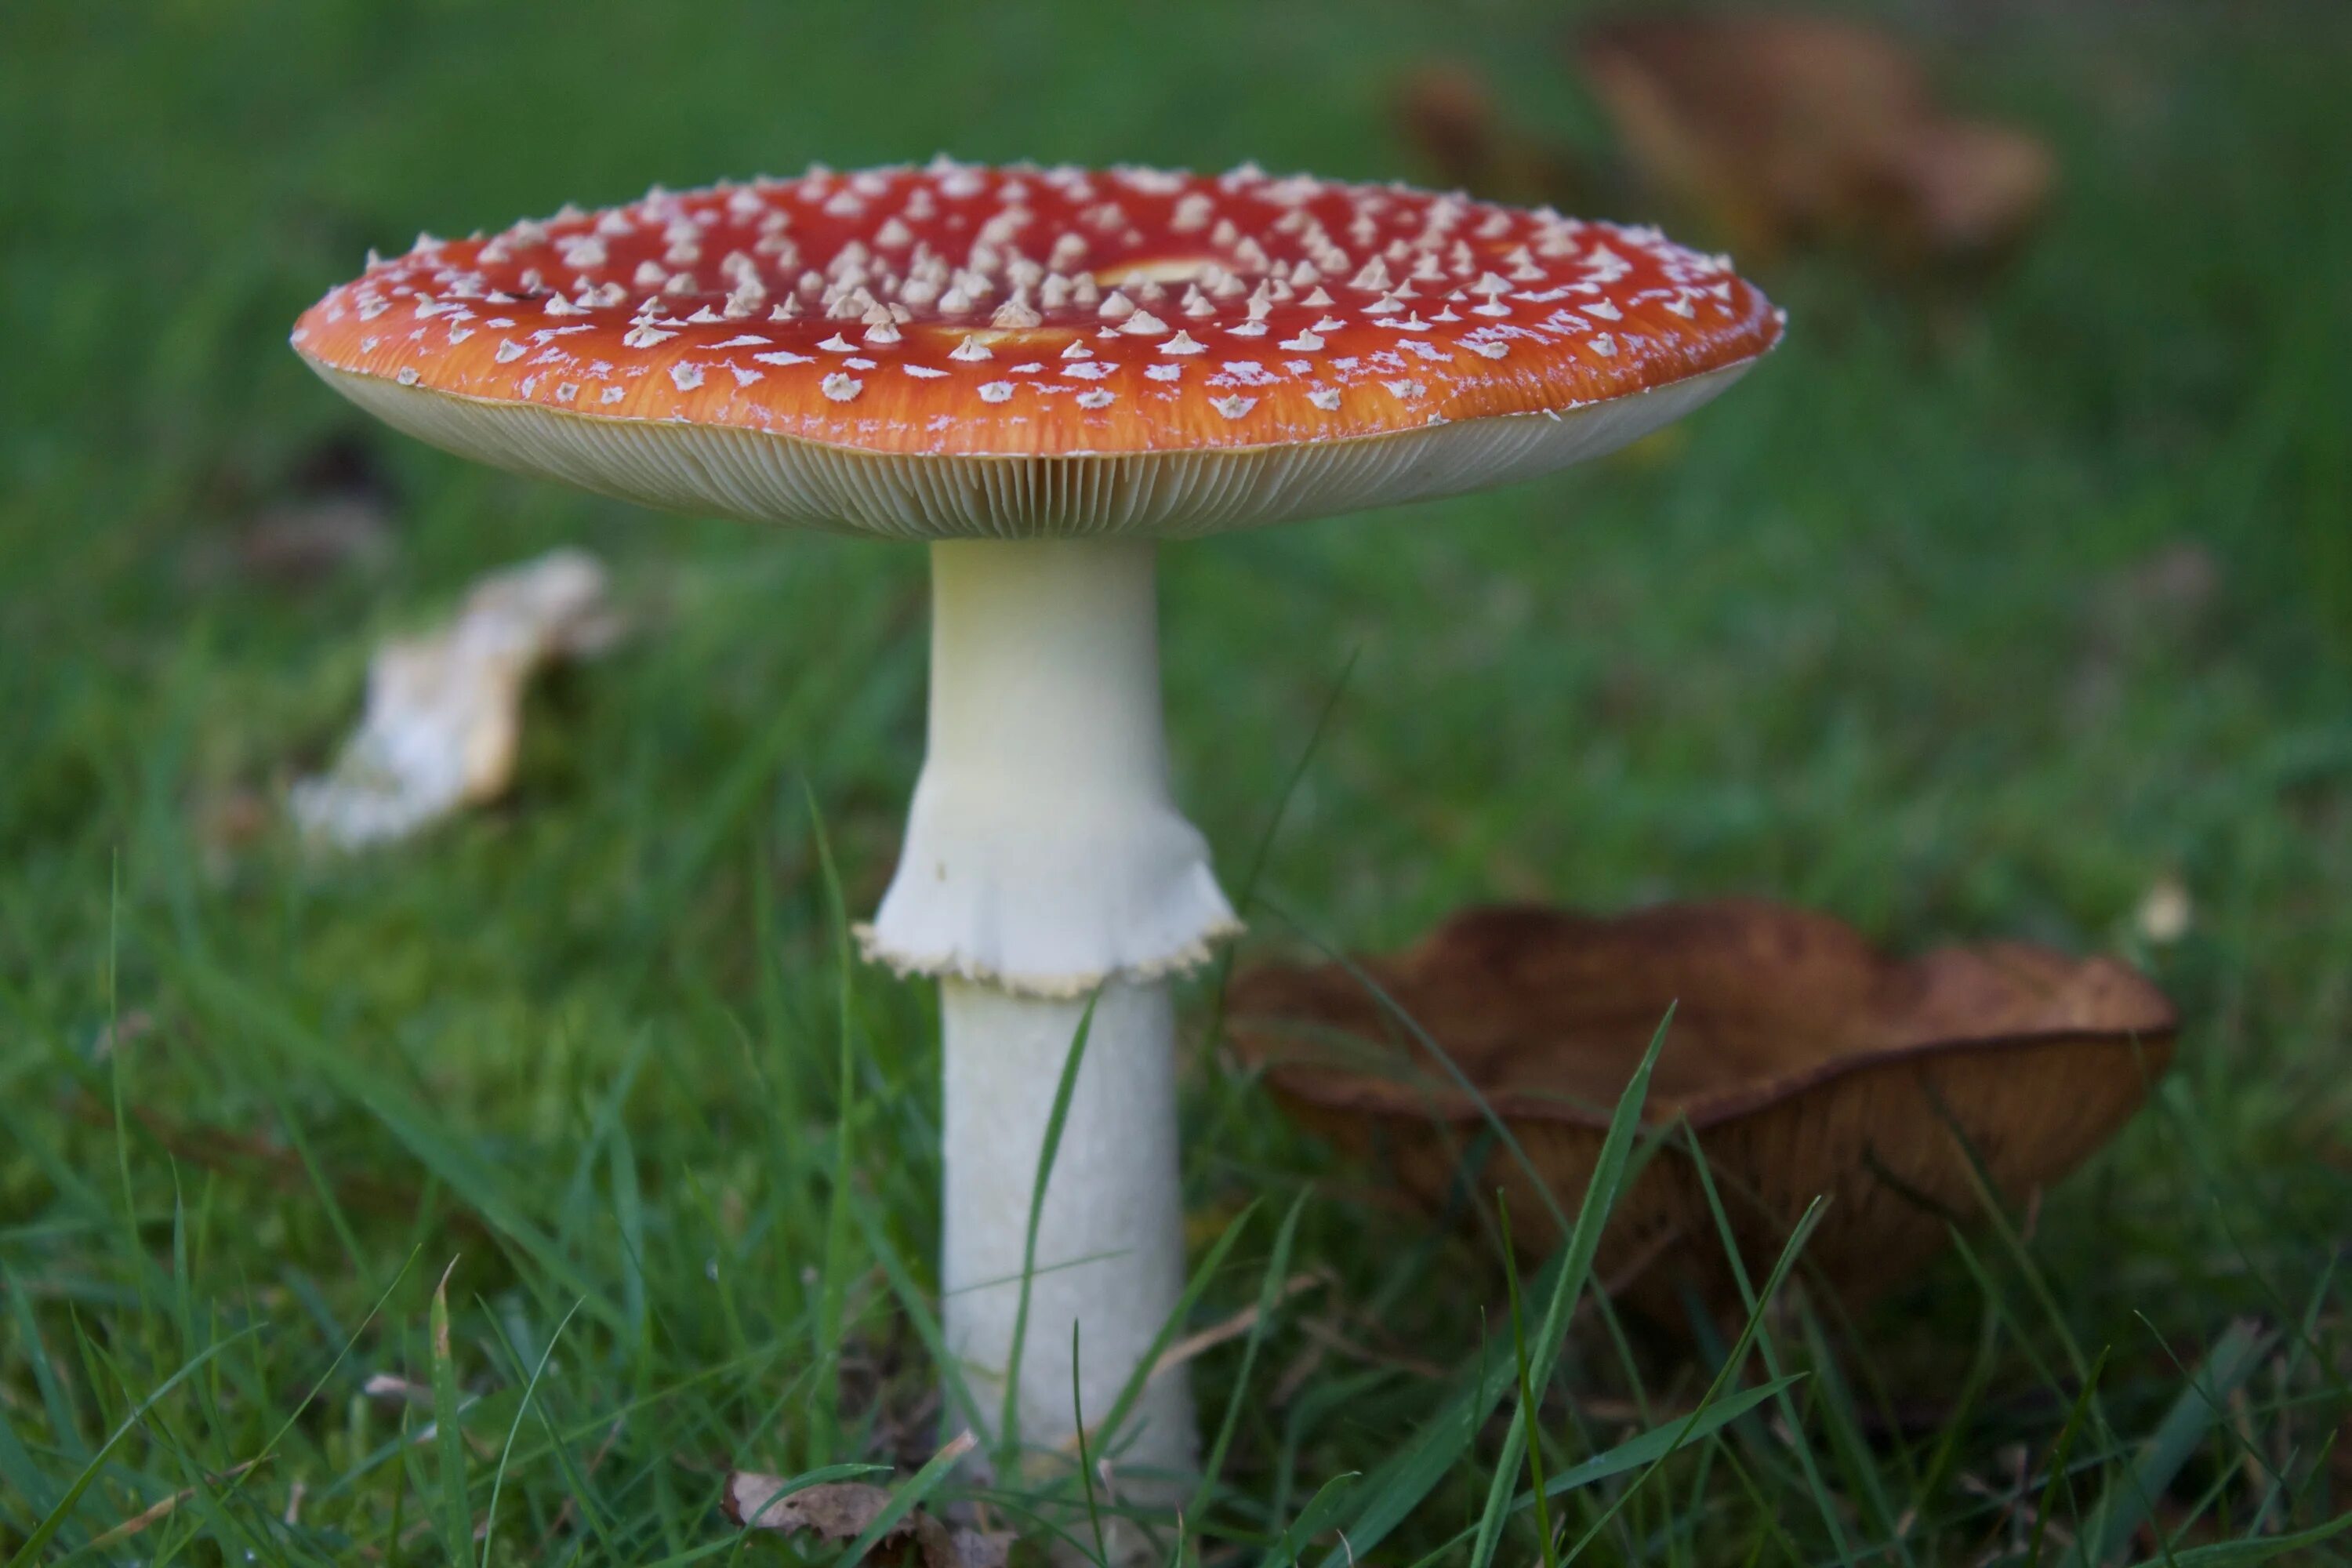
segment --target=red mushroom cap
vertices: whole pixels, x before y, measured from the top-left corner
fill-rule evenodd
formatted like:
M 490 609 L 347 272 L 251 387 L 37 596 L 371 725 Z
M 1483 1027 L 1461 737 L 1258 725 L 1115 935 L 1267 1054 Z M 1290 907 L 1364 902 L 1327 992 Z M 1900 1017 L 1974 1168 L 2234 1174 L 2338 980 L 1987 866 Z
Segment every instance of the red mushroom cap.
M 294 346 L 338 388 L 412 433 L 489 460 L 664 504 L 924 534 L 1003 531 L 1005 507 L 971 499 L 926 509 L 898 463 L 888 504 L 860 502 L 854 458 L 1052 459 L 1263 453 L 1633 402 L 1654 404 L 1576 434 L 1453 442 L 1435 473 L 1390 452 L 1341 484 L 1298 489 L 1296 462 L 1249 464 L 1254 501 L 1191 491 L 1090 520 L 1095 527 L 1179 531 L 1469 488 L 1615 446 L 1704 400 L 1778 341 L 1780 315 L 1727 263 L 1675 246 L 1657 233 L 1404 188 L 1268 176 L 1250 166 L 1213 177 L 1139 168 L 982 168 L 940 159 L 932 164 L 713 186 L 447 242 L 430 238 L 330 292 L 298 322 Z M 1090 524 L 1030 489 L 1020 487 L 1041 528 Z

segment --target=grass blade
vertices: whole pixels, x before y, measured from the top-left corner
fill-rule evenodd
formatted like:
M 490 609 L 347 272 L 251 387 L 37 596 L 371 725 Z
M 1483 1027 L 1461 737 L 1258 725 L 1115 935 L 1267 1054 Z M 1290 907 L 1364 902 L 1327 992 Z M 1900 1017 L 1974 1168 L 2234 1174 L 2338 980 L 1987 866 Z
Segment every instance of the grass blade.
M 1680 1426 L 1675 1447 L 1679 1447 L 1688 1428 L 1713 1405 L 1717 1395 L 1737 1373 L 1759 1334 L 1761 1324 L 1760 1311 L 1752 1311 L 1739 1337 L 1724 1358 L 1722 1366 L 1699 1405 Z M 1760 1302 L 1774 1299 L 1820 1219 L 1823 1201 L 1816 1197 L 1799 1220 L 1759 1296 Z M 1620 1494 L 1591 1524 L 1567 1556 L 1572 1562 L 1655 1473 L 1664 1458 L 1662 1454 L 1625 1492 Z M 1794 1378 L 1780 1380 L 1777 1397 L 1784 1397 Z
M 89 1458 L 71 1484 L 11 1557 L 6 1568 L 25 1568 L 37 1560 L 43 1549 L 55 1537 L 115 1449 L 164 1397 L 226 1350 L 265 1326 L 256 1324 L 215 1343 L 184 1363 L 136 1406 Z
M 1297 1559 L 1301 1548 L 1317 1535 L 1334 1525 L 1348 1488 L 1358 1479 L 1353 1472 L 1331 1478 L 1313 1495 L 1297 1518 L 1286 1526 L 1276 1543 L 1261 1562 L 1260 1568 L 1289 1568 Z M 1352 1563 L 1354 1552 L 1343 1529 L 1341 1552 Z
M 1080 1383 L 1080 1321 L 1072 1321 L 1070 1363 L 1075 1441 L 1078 1449 L 1078 1468 L 1094 1546 L 1094 1562 L 1108 1565 L 1108 1557 L 1094 1481 L 1093 1464 L 1087 1439 L 1087 1427 Z
M 2296 1533 L 2226 1542 L 2176 1551 L 2169 1555 L 2174 1568 L 2248 1568 L 2285 1556 L 2301 1553 L 2352 1529 L 2352 1511 L 2331 1521 Z
M 1567 1265 L 1557 1278 L 1538 1343 L 1534 1367 L 1526 1374 L 1536 1390 L 1545 1386 L 1566 1336 L 1569 1313 L 1583 1285 L 1632 1154 L 1652 1074 L 1673 1022 L 1674 1008 L 1669 1006 L 1617 1105 L 1567 1247 Z M 1470 1557 L 1471 1568 L 1488 1568 L 1497 1546 L 1522 1447 L 1529 1443 L 1532 1410 L 1523 1405 L 1513 1418 L 1490 1486 L 1486 1513 Z
M 870 1250 L 881 1265 L 886 1279 L 911 1326 L 925 1347 L 942 1383 L 946 1401 L 969 1426 L 976 1430 L 985 1426 L 983 1414 L 963 1374 L 961 1364 L 948 1350 L 940 1323 L 870 1204 L 860 1198 L 854 1210 Z
M 1102 1424 L 1102 1439 L 1107 1447 L 1154 1375 L 1158 1375 L 1160 1360 L 1175 1339 L 1258 1206 L 1255 1200 L 1233 1218 L 1192 1275 L 1179 1299 L 1145 1354 L 1131 1372 Z
M 839 1563 L 853 1566 L 862 1563 L 872 1548 L 945 1479 L 956 1463 L 978 1444 L 972 1433 L 967 1429 L 940 1447 L 892 1497 L 890 1501 L 868 1524 L 864 1531 L 840 1554 Z
M 1374 1472 L 1361 1489 L 1368 1500 L 1348 1526 L 1348 1550 L 1327 1554 L 1320 1568 L 1346 1568 L 1355 1553 L 1370 1553 L 1414 1510 L 1468 1447 L 1479 1426 L 1515 1380 L 1508 1362 L 1489 1365 L 1483 1359 L 1479 1369 L 1465 1388 L 1394 1457 Z M 1530 1375 L 1537 1387 L 1549 1381 L 1551 1366 L 1565 1340 L 1569 1310 L 1587 1276 L 1635 1143 L 1650 1078 L 1671 1024 L 1671 1009 L 1658 1027 L 1614 1112 L 1569 1238 L 1551 1268 L 1547 1307 Z M 1481 1568 L 1492 1560 L 1526 1431 L 1524 1409 L 1515 1418 L 1478 1531 L 1472 1561 Z
M 2051 1453 L 2046 1481 L 2040 1500 L 2025 1561 L 2027 1568 L 2039 1568 L 2047 1530 L 2056 1507 L 2059 1493 L 2065 1481 L 2067 1459 L 2090 1407 L 2093 1393 L 2106 1364 L 2108 1351 L 2104 1347 L 2093 1366 L 2091 1379 L 2080 1389 Z
M 1552 1531 L 1541 1458 L 1541 1441 L 1534 1427 L 1539 1414 L 1539 1404 L 1531 1384 L 1516 1255 L 1506 1196 L 1498 1188 L 1496 1197 L 1502 1237 L 1510 1325 L 1518 1379 L 1519 1408 L 1529 1429 L 1527 1456 L 1541 1558 L 1546 1568 L 1558 1568 L 1557 1543 Z
M 812 788 L 804 784 L 826 901 L 826 916 L 833 933 L 837 981 L 836 1006 L 838 1099 L 830 1200 L 814 1329 L 816 1363 L 821 1370 L 821 1383 L 813 1396 L 813 1460 L 828 1458 L 838 1448 L 840 1411 L 839 1351 L 842 1342 L 848 1278 L 848 1247 L 856 1098 L 856 1065 L 853 1047 L 854 963 L 845 900 L 827 835 Z
M 496 1526 L 499 1500 L 517 1435 L 531 1405 L 532 1396 L 566 1327 L 579 1310 L 577 1302 L 558 1323 L 527 1382 L 505 1440 L 494 1477 L 486 1514 L 481 1561 L 484 1568 L 489 1568 L 491 1549 Z
M 1063 1133 L 1099 995 L 1099 991 L 1087 1001 L 1061 1071 L 1042 1142 L 1024 1234 L 1023 1265 L 1013 1333 L 1004 1381 L 1005 1394 L 997 1454 L 998 1474 L 1011 1475 L 1020 1451 L 1018 1405 L 1021 1370 L 1035 1269 L 1035 1255 L 1045 1198 Z
M 1279 1301 L 1307 1194 L 1304 1190 L 1294 1200 L 1282 1221 L 1262 1279 L 1255 1317 L 1246 1338 L 1231 1399 L 1202 1468 L 1202 1479 L 1194 1492 L 1189 1512 L 1197 1517 L 1206 1514 L 1243 1411 L 1254 1364 Z
M 1708 1162 L 1694 1128 L 1685 1120 L 1681 1127 L 1698 1181 L 1749 1320 L 1750 1332 L 1755 1331 L 1766 1302 L 1772 1299 L 1770 1289 L 1759 1298 L 1750 1280 Z M 1810 1442 L 1799 1441 L 1794 1445 L 1803 1475 L 1841 1563 L 1850 1565 L 1854 1561 L 1837 1509 L 1822 1476 Z M 1770 1335 L 1756 1335 L 1768 1376 L 1779 1378 L 1783 1369 Z M 1805 1425 L 1791 1398 L 1783 1397 L 1782 1414 L 1793 1433 L 1803 1433 Z M 1910 1554 L 1897 1539 L 1898 1557 L 1907 1563 Z M 1736 1370 L 1737 1361 L 1726 1361 L 1726 1373 Z M 1793 1255 L 1784 1251 L 1784 1261 L 1793 1261 Z
M 2098 1542 L 2095 1561 L 2105 1562 L 2120 1555 L 2140 1526 L 2147 1521 L 2155 1499 L 2162 1495 L 2216 1424 L 2231 1396 L 2248 1380 L 2259 1364 L 2271 1336 L 2250 1321 L 2233 1321 L 2189 1382 L 2139 1451 L 2133 1464 L 2102 1495 L 2088 1535 Z
M 449 1563 L 461 1563 L 470 1560 L 472 1531 L 466 1477 L 466 1450 L 462 1428 L 462 1405 L 455 1365 L 446 1289 L 458 1261 L 454 1258 L 435 1289 L 429 1315 L 431 1388 L 438 1474 L 436 1522 Z

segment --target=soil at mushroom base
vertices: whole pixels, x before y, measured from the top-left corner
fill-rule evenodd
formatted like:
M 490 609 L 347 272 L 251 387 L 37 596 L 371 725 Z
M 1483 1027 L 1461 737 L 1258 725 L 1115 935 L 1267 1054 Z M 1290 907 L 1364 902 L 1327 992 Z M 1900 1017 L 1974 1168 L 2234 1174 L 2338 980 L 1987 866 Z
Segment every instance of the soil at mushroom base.
M 710 188 L 417 247 L 331 292 L 297 325 L 295 345 L 334 387 L 396 426 L 465 455 L 669 508 L 930 541 L 935 584 L 929 744 L 896 878 L 865 940 L 870 957 L 941 983 L 944 1034 L 943 1319 L 982 1412 L 1049 1456 L 1114 1402 L 1176 1307 L 1183 1275 L 1170 979 L 1238 928 L 1200 836 L 1173 806 L 1161 727 L 1153 578 L 1157 540 L 1452 493 L 1545 471 L 1622 445 L 1714 397 L 1779 339 L 1779 314 L 1728 267 L 1644 231 L 1408 190 L 1263 174 L 976 167 L 947 162 Z M 1195 1449 L 1181 1371 L 1151 1381 L 1128 1424 L 1099 1437 L 1132 1473 L 1184 1470 Z M 1027 1269 L 1028 1215 L 1055 1081 L 1089 996 L 1095 1011 Z

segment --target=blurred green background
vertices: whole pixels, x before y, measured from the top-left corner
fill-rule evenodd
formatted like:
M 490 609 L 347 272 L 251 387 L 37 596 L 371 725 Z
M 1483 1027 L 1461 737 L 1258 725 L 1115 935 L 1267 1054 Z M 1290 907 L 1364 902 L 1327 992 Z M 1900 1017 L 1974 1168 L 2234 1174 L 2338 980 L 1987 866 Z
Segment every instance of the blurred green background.
M 252 1409 L 299 1394 L 410 1253 L 469 1249 L 478 1321 L 550 1323 L 576 1287 L 624 1303 L 575 1370 L 578 1420 L 673 1374 L 789 1339 L 829 1169 L 831 952 L 810 805 L 822 816 L 854 914 L 879 895 L 920 751 L 925 561 L 914 549 L 665 518 L 468 466 L 365 423 L 286 348 L 294 315 L 375 247 L 726 176 L 929 157 L 1151 163 L 1443 181 L 1399 97 L 1434 63 L 1475 80 L 1504 132 L 1594 171 L 1602 216 L 1688 220 L 1631 177 L 1570 40 L 1623 9 L 1505 0 L 914 5 L 16 1 L 0 13 L 0 1251 L 14 1304 L 0 1387 L 49 1493 L 127 1400 L 251 1313 L 308 1346 L 254 1357 Z M 2236 1313 L 2304 1305 L 2352 1226 L 2352 182 L 2343 176 L 2352 11 L 2339 5 L 1898 0 L 1843 9 L 1907 41 L 1956 111 L 2005 121 L 2047 145 L 2059 174 L 2048 208 L 2001 258 L 1961 266 L 1798 238 L 1747 268 L 1792 315 L 1786 346 L 1688 426 L 1599 465 L 1487 496 L 1170 547 L 1162 635 L 1179 792 L 1235 880 L 1344 666 L 1354 669 L 1275 840 L 1266 886 L 1316 935 L 1365 949 L 1399 943 L 1465 900 L 1522 896 L 1595 907 L 1736 891 L 1818 905 L 1898 948 L 1998 934 L 2120 954 L 2149 969 L 2183 1009 L 2181 1062 L 2155 1110 L 2041 1216 L 2040 1247 L 2072 1333 L 2134 1344 L 2149 1379 L 2117 1418 L 2161 1411 L 2179 1375 L 2130 1314 L 2191 1348 Z M 635 635 L 534 694 L 518 784 L 506 801 L 397 849 L 346 859 L 306 854 L 283 821 L 282 795 L 350 726 L 373 643 L 448 608 L 472 576 L 565 542 L 610 563 Z M 610 1508 L 651 1542 L 698 1539 L 694 1481 L 662 1471 L 656 1451 L 824 1462 L 811 1432 L 876 1434 L 870 1405 L 845 1397 L 814 1426 L 774 1414 L 806 1388 L 780 1380 L 696 1394 L 633 1428 Z M 926 998 L 874 973 L 856 977 L 872 1192 L 911 1259 L 929 1255 L 931 1027 Z M 1192 1205 L 1208 1217 L 1331 1170 L 1239 1083 L 1201 1065 Z M 1411 1424 L 1409 1390 L 1386 1415 L 1244 1444 L 1241 1478 L 1274 1517 Z M 1864 1342 L 1931 1385 L 1976 1351 L 1969 1280 L 1955 1263 L 1891 1309 Z M 236 1457 L 240 1418 L 215 1409 L 172 1443 L 132 1444 L 86 1508 L 90 1530 Z M 1388 1327 L 1449 1362 L 1475 1342 L 1475 1307 L 1433 1284 L 1434 1236 L 1385 1300 Z M 1302 1241 L 1353 1281 L 1387 1277 L 1342 1182 Z M 36 1386 L 36 1332 L 53 1352 L 90 1335 L 116 1358 L 67 1415 Z M 747 1328 L 701 1300 L 710 1239 L 765 1282 Z M 339 1473 L 342 1388 L 264 1493 Z M 397 1363 L 427 1282 L 405 1278 L 365 1364 Z M 359 1479 L 327 1512 L 363 1540 L 388 1492 Z M 187 1317 L 159 1310 L 176 1201 Z M 552 1515 L 568 1484 L 548 1465 L 510 1505 Z M 2312 1406 L 2263 1407 L 2310 1458 Z M 360 509 L 357 534 L 312 538 L 329 504 Z M 154 1126 L 116 1144 L 113 1097 Z M 1292 940 L 1261 910 L 1252 952 Z M 2147 913 L 2179 891 L 2185 931 Z

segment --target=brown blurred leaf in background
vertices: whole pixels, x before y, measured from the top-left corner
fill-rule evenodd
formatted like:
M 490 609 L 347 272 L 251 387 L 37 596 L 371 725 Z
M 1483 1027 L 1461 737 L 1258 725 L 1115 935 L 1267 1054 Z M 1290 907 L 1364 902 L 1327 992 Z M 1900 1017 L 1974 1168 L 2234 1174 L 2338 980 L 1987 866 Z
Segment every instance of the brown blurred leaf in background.
M 1427 162 L 1440 184 L 1489 199 L 1532 205 L 1549 204 L 1570 211 L 1590 204 L 1594 179 L 1570 149 L 1532 137 L 1506 121 L 1485 80 L 1474 68 L 1457 62 L 1431 64 L 1405 77 L 1393 97 L 1393 113 L 1404 140 Z
M 2056 178 L 2055 161 L 2039 139 L 2006 126 L 1953 117 L 1939 105 L 1921 63 L 1894 37 L 1853 22 L 1794 14 L 1642 18 L 1602 26 L 1580 37 L 1574 53 L 1616 131 L 1623 155 L 1640 181 L 1675 218 L 1701 226 L 1751 262 L 1797 245 L 1825 240 L 1857 244 L 1897 262 L 1992 258 L 2014 246 L 2045 207 Z
M 2041 140 L 2008 126 L 1954 116 L 1939 105 L 1922 63 L 1893 36 L 1855 23 L 1794 14 L 1641 18 L 1607 24 L 1580 34 L 1570 48 L 1577 68 L 1615 135 L 1615 165 L 1596 168 L 1570 148 L 1516 125 L 1477 70 L 1461 62 L 1432 64 L 1402 80 L 1393 100 L 1398 132 L 1439 180 L 1486 198 L 1580 210 L 1627 209 L 1656 217 L 1757 265 L 1797 247 L 1852 245 L 1895 267 L 1995 261 L 2015 247 L 2047 206 L 2056 178 L 2055 162 Z

